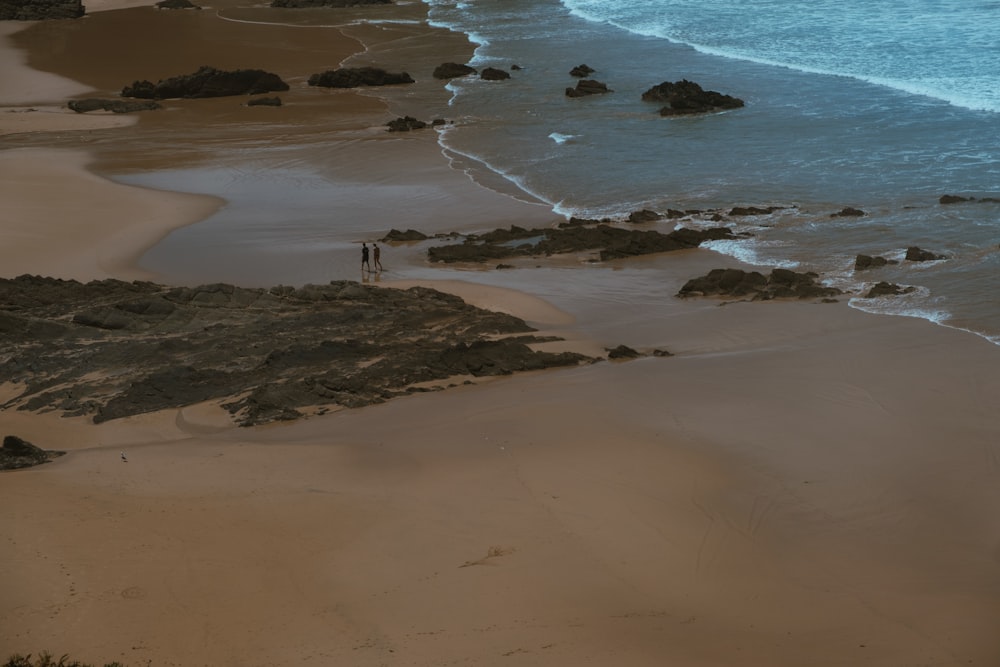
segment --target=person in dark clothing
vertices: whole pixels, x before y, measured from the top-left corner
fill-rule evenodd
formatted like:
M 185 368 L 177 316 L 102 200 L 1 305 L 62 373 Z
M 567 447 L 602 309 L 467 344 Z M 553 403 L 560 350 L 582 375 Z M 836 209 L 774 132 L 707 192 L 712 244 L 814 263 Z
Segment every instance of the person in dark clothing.
M 368 272 L 371 273 L 371 267 L 369 261 L 369 249 L 366 243 L 363 243 L 362 252 L 362 268 L 363 272 L 367 267 Z

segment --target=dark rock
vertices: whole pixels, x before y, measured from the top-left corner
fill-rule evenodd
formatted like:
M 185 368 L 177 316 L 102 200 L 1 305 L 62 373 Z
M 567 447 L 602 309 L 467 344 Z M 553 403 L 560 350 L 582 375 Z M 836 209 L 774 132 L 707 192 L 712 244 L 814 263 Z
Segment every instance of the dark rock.
M 433 77 L 437 79 L 450 79 L 478 73 L 476 69 L 468 65 L 451 62 L 440 64 L 433 72 Z
M 160 9 L 194 9 L 198 10 L 202 9 L 201 7 L 192 3 L 188 0 L 162 0 L 154 5 Z
M 585 64 L 581 64 L 570 70 L 570 75 L 579 78 L 584 78 L 589 76 L 597 71 Z
M 907 248 L 905 259 L 909 261 L 932 261 L 946 259 L 946 255 L 940 255 L 920 248 L 915 246 Z
M 628 222 L 635 224 L 641 224 L 653 222 L 660 220 L 663 216 L 653 211 L 645 209 L 644 210 L 632 212 L 628 218 Z
M 585 79 L 578 82 L 575 88 L 566 88 L 565 95 L 573 98 L 613 92 L 603 83 L 595 80 Z
M 32 21 L 55 19 L 73 19 L 82 17 L 85 13 L 85 7 L 80 0 L 0 0 L 0 20 L 9 20 Z
M 196 73 L 161 80 L 156 85 L 148 81 L 138 81 L 122 89 L 122 96 L 142 99 L 201 98 L 242 95 L 248 95 L 289 90 L 289 86 L 276 75 L 259 69 L 225 71 L 203 65 Z
M 393 132 L 404 132 L 423 128 L 427 127 L 427 123 L 416 119 L 410 116 L 406 116 L 397 118 L 387 123 L 388 131 Z
M 954 195 L 946 194 L 939 197 L 939 203 L 943 205 L 959 203 L 970 201 L 970 199 L 965 197 Z
M 879 256 L 870 256 L 862 254 L 858 254 L 856 257 L 854 269 L 857 270 L 865 270 L 873 268 L 877 268 L 885 265 L 899 263 L 894 260 L 891 261 Z
M 473 262 L 480 263 L 518 256 L 545 256 L 584 251 L 598 251 L 601 261 L 662 252 L 693 248 L 708 240 L 735 238 L 727 228 L 716 228 L 704 230 L 678 229 L 666 234 L 653 230 L 626 229 L 605 224 L 569 224 L 557 228 L 527 229 L 512 226 L 510 230 L 497 230 L 481 236 L 470 236 L 461 244 L 428 248 L 428 257 L 431 262 Z M 516 244 L 517 240 L 525 240 L 524 244 Z
M 904 288 L 896 284 L 883 281 L 881 281 L 868 290 L 864 298 L 873 298 L 883 296 L 894 296 L 913 292 L 917 288 L 910 286 Z
M 625 345 L 619 345 L 612 349 L 608 350 L 608 359 L 633 359 L 641 356 L 639 352 Z
M 391 229 L 381 240 L 385 242 L 408 242 L 425 240 L 429 237 L 425 234 L 416 230 L 411 229 L 404 232 L 395 229 Z
M 715 269 L 704 276 L 690 280 L 678 292 L 679 297 L 702 296 L 747 296 L 754 300 L 767 300 L 777 298 L 785 298 L 808 299 L 830 297 L 843 293 L 838 289 L 818 284 L 818 275 L 811 272 L 799 273 L 784 269 L 774 269 L 768 277 L 756 271 L 746 271 L 739 269 Z
M 864 211 L 856 208 L 850 207 L 845 207 L 838 212 L 831 214 L 831 217 L 862 217 L 866 215 Z
M 340 8 L 370 5 L 393 4 L 393 0 L 273 0 L 270 6 L 276 8 L 301 8 L 324 7 Z
M 509 72 L 497 68 L 487 67 L 480 72 L 480 78 L 484 80 L 493 81 L 498 81 L 510 79 L 511 77 Z
M 154 101 L 138 101 L 130 100 L 89 98 L 81 100 L 73 100 L 67 103 L 68 108 L 78 113 L 85 113 L 100 110 L 116 113 L 128 113 L 161 109 L 162 105 Z
M 383 69 L 371 67 L 361 67 L 359 68 L 343 68 L 335 70 L 330 70 L 317 74 L 313 74 L 308 80 L 308 85 L 333 88 L 351 88 L 363 86 L 381 86 L 414 83 L 414 79 L 406 72 L 396 73 L 390 73 Z
M 280 97 L 274 96 L 269 97 L 260 97 L 251 99 L 246 102 L 246 106 L 269 106 L 278 107 L 282 106 L 282 101 Z
M 744 107 L 743 100 L 716 92 L 703 90 L 699 84 L 686 80 L 675 82 L 664 82 L 647 90 L 642 96 L 643 101 L 666 103 L 660 110 L 660 116 L 666 116 L 713 112 Z
M 782 209 L 782 207 L 774 206 L 764 208 L 758 207 L 751 206 L 747 207 L 733 207 L 729 212 L 729 216 L 747 216 L 768 215 L 774 212 Z
M 9 470 L 26 468 L 45 463 L 55 457 L 62 455 L 66 452 L 56 451 L 45 451 L 26 441 L 14 435 L 8 435 L 4 437 L 2 447 L 0 447 L 0 470 Z
M 245 289 L 223 284 L 172 288 L 146 283 L 127 283 L 111 280 L 86 283 L 25 276 L 10 280 L 0 279 L 0 330 L 0 376 L 19 388 L 17 396 L 5 398 L 0 410 L 41 410 L 89 416 L 98 422 L 212 400 L 221 402 L 242 426 L 292 419 L 335 405 L 352 407 L 376 403 L 409 393 L 412 387 L 444 388 L 455 375 L 485 376 L 597 361 L 581 355 L 536 352 L 530 345 L 553 339 L 534 337 L 534 330 L 519 318 L 472 307 L 457 297 L 425 288 L 381 289 L 347 281 L 297 287 Z

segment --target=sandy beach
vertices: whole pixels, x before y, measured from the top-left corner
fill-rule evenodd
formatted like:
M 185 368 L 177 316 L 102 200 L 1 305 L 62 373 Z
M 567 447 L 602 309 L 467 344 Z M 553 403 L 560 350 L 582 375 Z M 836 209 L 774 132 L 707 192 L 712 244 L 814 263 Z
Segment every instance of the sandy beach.
M 521 374 L 280 425 L 238 429 L 215 403 L 105 422 L 20 411 L 0 412 L 1 431 L 68 454 L 40 467 L 0 473 L 0 657 L 45 651 L 96 664 L 153 665 L 590 665 L 943 667 L 1000 664 L 1000 419 L 1000 350 L 984 339 L 921 320 L 868 315 L 841 303 L 728 303 L 673 298 L 683 281 L 731 261 L 699 249 L 593 267 L 570 261 L 484 273 L 427 266 L 415 249 L 392 248 L 398 271 L 378 282 L 386 287 L 431 284 L 480 306 L 514 314 L 589 351 L 620 343 L 675 355 Z M 28 273 L 80 280 L 160 278 L 140 266 L 140 258 L 172 231 L 196 224 L 229 204 L 224 196 L 128 186 L 100 175 L 208 162 L 239 165 L 245 146 L 270 135 L 266 112 L 238 124 L 223 103 L 169 101 L 166 116 L 73 115 L 61 107 L 69 96 L 108 94 L 132 72 L 104 67 L 116 55 L 100 52 L 61 66 L 59 54 L 18 48 L 7 25 L 0 35 L 0 199 L 0 278 Z M 487 191 L 447 164 L 430 137 L 388 140 L 375 132 L 400 102 L 356 93 L 337 94 L 335 115 L 316 91 L 290 91 L 288 134 L 323 137 L 323 152 L 351 156 L 336 180 L 338 191 L 372 186 L 382 195 L 351 211 L 361 221 L 394 207 L 395 216 L 374 226 L 443 231 L 547 224 L 552 214 L 529 202 Z M 269 40 L 267 59 L 292 73 L 320 48 L 331 65 L 362 51 L 393 66 L 426 52 L 430 29 L 406 23 L 330 28 L 291 47 Z M 158 71 L 145 59 L 150 79 L 191 69 L 215 47 L 221 66 L 242 65 L 233 46 L 261 39 L 233 22 L 188 14 L 169 21 L 197 21 L 204 41 Z M 152 8 L 104 2 L 93 26 L 147 25 Z M 467 58 L 472 49 L 458 36 L 438 34 L 441 62 Z M 621 298 L 596 302 L 588 286 L 614 280 L 623 284 Z M 359 234 L 327 241 L 353 268 Z M 274 276 L 262 261 L 252 281 L 267 285 Z M 17 393 L 10 378 L 0 378 L 0 400 Z M 72 30 L 71 44 L 96 39 L 87 29 Z M 397 177 L 413 187 L 390 199 Z M 419 5 L 399 9 L 405 18 L 419 16 Z M 44 47 L 43 34 L 18 43 Z M 355 161 L 365 150 L 386 160 Z M 414 205 L 412 188 L 429 193 Z

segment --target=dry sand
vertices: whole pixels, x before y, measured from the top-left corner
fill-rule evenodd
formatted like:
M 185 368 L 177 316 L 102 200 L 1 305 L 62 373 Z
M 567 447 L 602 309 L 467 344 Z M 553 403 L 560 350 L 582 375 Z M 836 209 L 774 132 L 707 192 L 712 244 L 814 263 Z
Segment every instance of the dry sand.
M 870 316 L 841 305 L 681 303 L 647 292 L 622 305 L 587 303 L 566 274 L 595 279 L 582 269 L 561 269 L 562 283 L 540 269 L 537 296 L 456 282 L 438 282 L 473 302 L 521 314 L 537 325 L 602 344 L 631 341 L 668 347 L 676 356 L 525 375 L 275 427 L 233 430 L 213 404 L 96 425 L 50 415 L 0 414 L 0 430 L 70 454 L 40 468 L 0 474 L 0 653 L 49 651 L 95 662 L 118 660 L 129 665 L 420 665 L 943 666 L 1000 664 L 1000 422 L 1000 354 L 985 340 L 916 320 Z M 137 255 L 169 229 L 208 215 L 216 200 L 120 186 L 87 172 L 93 152 L 46 148 L 44 136 L 30 146 L 0 152 L 3 216 L 0 276 L 34 273 L 73 277 L 132 276 Z M 668 286 L 719 262 L 708 252 L 649 259 Z M 109 200 L 153 215 L 124 215 L 106 227 Z M 496 218 L 521 214 L 520 204 L 498 200 Z M 457 207 L 477 186 L 450 184 Z

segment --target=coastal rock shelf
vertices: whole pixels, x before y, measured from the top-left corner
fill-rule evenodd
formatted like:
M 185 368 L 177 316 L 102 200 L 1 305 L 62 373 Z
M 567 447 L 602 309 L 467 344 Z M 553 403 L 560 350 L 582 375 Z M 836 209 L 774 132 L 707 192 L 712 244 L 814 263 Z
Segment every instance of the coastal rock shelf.
M 405 290 L 370 287 L 348 281 L 295 288 L 246 289 L 220 284 L 191 288 L 112 280 L 82 282 L 23 276 L 0 281 L 0 329 L 5 343 L 0 348 L 0 379 L 22 389 L 0 408 L 90 416 L 98 422 L 218 399 L 239 425 L 254 425 L 327 411 L 333 407 L 360 407 L 414 392 L 439 389 L 479 377 L 590 363 L 598 359 L 571 352 L 552 353 L 534 350 L 530 345 L 554 340 L 533 335 L 534 330 L 519 318 L 470 306 L 457 297 L 419 286 Z

